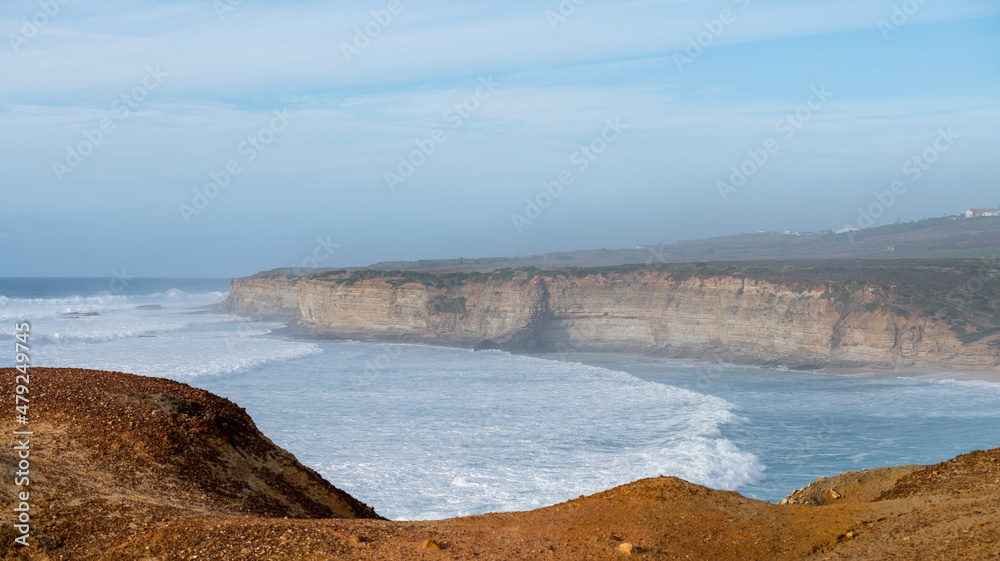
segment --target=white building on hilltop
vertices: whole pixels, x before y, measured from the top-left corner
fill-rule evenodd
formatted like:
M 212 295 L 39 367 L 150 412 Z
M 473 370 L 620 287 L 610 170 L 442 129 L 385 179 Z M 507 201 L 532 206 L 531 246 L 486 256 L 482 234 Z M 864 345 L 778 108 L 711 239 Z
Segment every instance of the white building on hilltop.
M 965 211 L 965 218 L 981 217 L 986 216 L 1000 216 L 1000 209 L 993 208 L 991 209 L 974 209 L 970 208 Z

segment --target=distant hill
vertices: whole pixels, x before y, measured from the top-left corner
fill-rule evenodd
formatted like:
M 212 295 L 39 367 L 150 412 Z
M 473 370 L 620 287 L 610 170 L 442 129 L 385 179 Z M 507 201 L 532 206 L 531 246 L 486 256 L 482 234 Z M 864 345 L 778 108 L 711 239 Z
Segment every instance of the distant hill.
M 667 244 L 648 245 L 629 249 L 605 249 L 570 251 L 530 256 L 378 262 L 367 268 L 378 270 L 447 270 L 492 271 L 497 269 L 533 266 L 541 268 L 598 267 L 629 264 L 680 263 L 721 261 L 839 259 L 952 258 L 978 258 L 1000 254 L 1000 217 L 984 217 L 968 219 L 949 217 L 889 225 L 839 234 L 765 232 L 749 234 L 740 234 Z
M 835 260 L 954 259 L 971 259 L 1000 256 L 1000 217 L 979 217 L 970 219 L 947 217 L 895 224 L 844 233 L 789 233 L 774 231 L 731 235 L 666 244 L 644 245 L 636 248 L 583 250 L 548 253 L 530 256 L 497 257 L 378 262 L 366 267 L 345 268 L 349 270 L 367 269 L 381 271 L 472 271 L 491 272 L 499 269 L 531 267 L 555 269 L 605 267 L 634 264 L 658 264 L 712 262 Z M 263 272 L 256 276 L 301 276 L 346 269 L 342 268 L 301 269 L 285 267 Z

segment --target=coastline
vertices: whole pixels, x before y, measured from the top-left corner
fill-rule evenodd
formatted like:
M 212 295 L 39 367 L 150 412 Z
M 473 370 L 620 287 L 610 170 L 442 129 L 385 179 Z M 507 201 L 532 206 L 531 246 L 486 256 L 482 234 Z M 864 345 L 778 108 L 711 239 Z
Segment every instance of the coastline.
M 952 273 L 938 266 L 934 283 L 906 289 L 919 291 L 923 298 L 902 306 L 898 285 L 862 284 L 848 286 L 815 276 L 813 269 L 740 272 L 738 268 L 707 265 L 697 276 L 687 269 L 630 267 L 594 270 L 499 270 L 492 273 L 389 271 L 341 271 L 305 277 L 257 276 L 232 279 L 230 294 L 217 311 L 296 322 L 312 338 L 347 338 L 357 340 L 404 340 L 451 347 L 504 350 L 522 354 L 573 351 L 622 352 L 653 358 L 672 358 L 810 371 L 826 369 L 925 369 L 958 374 L 1000 371 L 1000 330 L 968 315 L 925 315 L 945 298 L 942 287 Z
M 891 367 L 876 365 L 867 366 L 809 365 L 791 366 L 768 362 L 730 362 L 697 353 L 686 353 L 674 355 L 663 353 L 648 353 L 633 351 L 604 351 L 584 349 L 567 349 L 563 351 L 537 352 L 521 352 L 514 350 L 504 350 L 512 354 L 559 360 L 569 354 L 581 358 L 573 362 L 587 362 L 587 355 L 598 357 L 617 356 L 625 360 L 655 360 L 667 363 L 674 362 L 685 365 L 692 364 L 730 368 L 772 369 L 837 376 L 853 376 L 873 378 L 915 378 L 925 380 L 946 380 L 1000 383 L 1000 370 L 950 370 L 945 367 L 911 366 Z M 316 332 L 302 326 L 290 323 L 283 327 L 272 331 L 272 335 L 305 341 L 349 341 L 414 345 L 463 349 L 473 349 L 472 345 L 461 345 L 453 341 L 418 339 L 404 335 L 397 338 L 345 336 Z
M 980 381 L 994 383 L 1000 383 L 1000 371 L 985 370 L 981 371 L 950 371 L 940 368 L 914 367 L 883 368 L 875 367 L 858 367 L 856 368 L 824 368 L 815 371 L 821 374 L 855 376 L 875 378 L 914 378 L 926 380 Z

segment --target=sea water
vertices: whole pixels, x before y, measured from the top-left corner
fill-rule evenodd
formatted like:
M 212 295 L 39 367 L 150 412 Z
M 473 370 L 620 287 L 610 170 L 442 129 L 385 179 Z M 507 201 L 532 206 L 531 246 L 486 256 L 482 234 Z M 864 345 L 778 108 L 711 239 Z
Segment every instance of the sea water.
M 210 313 L 212 305 L 226 298 L 226 280 L 116 279 L 0 279 L 0 324 L 12 335 L 15 322 L 32 322 L 32 364 L 113 370 L 179 380 L 229 398 L 244 407 L 267 436 L 338 486 L 392 519 L 429 519 L 545 506 L 643 478 L 668 475 L 774 502 L 820 476 L 885 465 L 938 462 L 971 450 L 1000 446 L 1000 384 L 923 379 L 840 376 L 596 354 L 526 356 L 394 343 L 298 340 L 280 335 L 281 324 Z

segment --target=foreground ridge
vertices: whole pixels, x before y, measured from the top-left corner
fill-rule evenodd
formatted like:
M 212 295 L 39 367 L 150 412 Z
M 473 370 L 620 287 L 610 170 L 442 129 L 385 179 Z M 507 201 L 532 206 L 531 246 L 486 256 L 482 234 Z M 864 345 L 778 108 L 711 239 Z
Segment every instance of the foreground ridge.
M 782 504 L 772 504 L 666 477 L 647 479 L 538 510 L 423 522 L 391 522 L 380 518 L 372 509 L 331 485 L 261 434 L 243 410 L 224 398 L 169 380 L 90 370 L 32 368 L 31 545 L 26 548 L 13 544 L 16 454 L 8 445 L 0 451 L 5 472 L 0 519 L 0 559 L 164 560 L 531 559 L 579 560 L 628 558 L 647 559 L 994 559 L 1000 552 L 1000 449 L 974 452 L 934 466 L 907 466 L 847 473 L 819 481 L 790 495 Z M 0 381 L 12 388 L 17 371 L 0 368 Z M 3 431 L 19 430 L 13 419 L 3 418 Z M 14 399 L 9 391 L 1 401 L 9 411 Z

